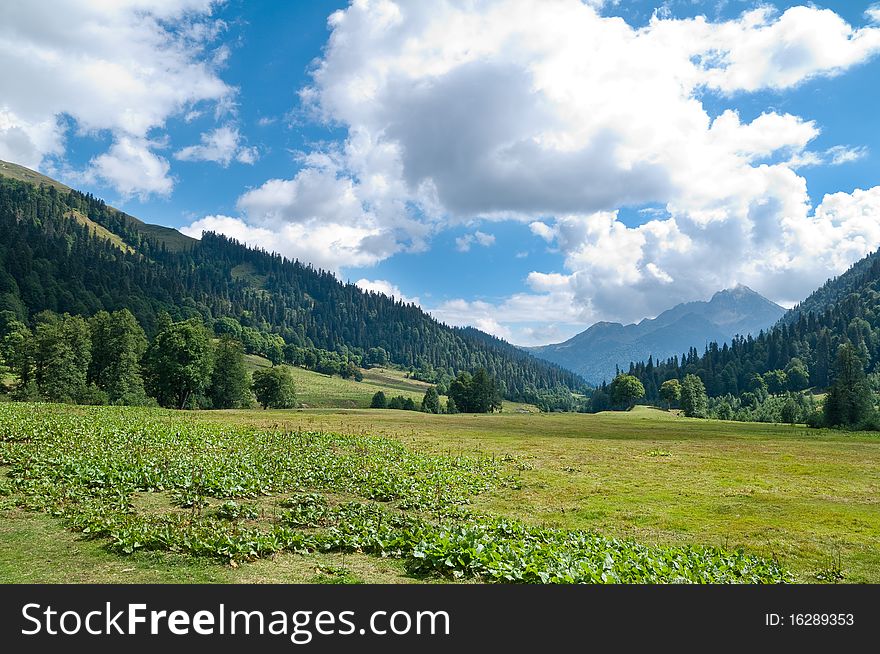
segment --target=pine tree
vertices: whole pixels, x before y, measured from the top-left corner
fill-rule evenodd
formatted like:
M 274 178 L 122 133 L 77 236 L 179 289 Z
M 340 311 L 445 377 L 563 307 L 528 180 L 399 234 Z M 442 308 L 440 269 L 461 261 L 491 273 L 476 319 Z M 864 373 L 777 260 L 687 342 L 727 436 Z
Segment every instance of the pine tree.
M 460 413 L 458 408 L 453 397 L 448 396 L 446 406 L 446 414 L 456 414 Z
M 859 357 L 857 349 L 849 342 L 839 346 L 834 367 L 834 381 L 825 400 L 824 409 L 824 417 L 826 425 L 831 426 L 858 427 L 870 418 L 874 412 L 874 399 L 865 377 L 863 362 Z

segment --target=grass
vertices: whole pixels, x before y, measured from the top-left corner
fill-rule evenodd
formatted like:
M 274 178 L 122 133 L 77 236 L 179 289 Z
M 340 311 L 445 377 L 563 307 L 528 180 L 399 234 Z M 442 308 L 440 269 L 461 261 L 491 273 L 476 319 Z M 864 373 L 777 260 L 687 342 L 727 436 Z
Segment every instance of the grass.
M 348 553 L 344 555 L 319 553 L 308 555 L 281 554 L 237 567 L 218 565 L 212 561 L 164 553 L 138 553 L 124 557 L 108 552 L 101 542 L 85 538 L 61 527 L 56 520 L 44 514 L 12 510 L 0 511 L 0 583 L 272 583 L 413 583 L 419 580 L 407 575 L 399 561 Z
M 520 519 L 536 526 L 594 530 L 604 535 L 631 538 L 647 544 L 741 546 L 751 553 L 779 558 L 801 583 L 841 580 L 880 583 L 880 434 L 855 434 L 793 426 L 688 419 L 641 407 L 631 412 L 591 415 L 561 414 L 429 415 L 411 412 L 350 409 L 313 409 L 293 411 L 228 411 L 184 414 L 190 421 L 276 429 L 305 429 L 390 436 L 420 450 L 455 454 L 512 455 L 517 462 L 518 488 L 499 487 L 474 499 L 474 510 Z M 303 556 L 285 554 L 232 568 L 177 555 L 141 554 L 119 559 L 95 542 L 80 539 L 43 514 L 24 513 L 8 510 L 0 524 L 0 581 L 219 581 L 392 582 L 411 581 L 397 562 L 349 554 L 343 570 L 339 553 Z M 416 383 L 393 371 L 386 383 Z
M 237 265 L 231 269 L 230 274 L 233 280 L 238 281 L 243 281 L 247 283 L 251 286 L 258 289 L 262 289 L 265 284 L 266 276 L 257 274 L 253 264 L 248 262 Z
M 400 370 L 385 368 L 373 368 L 363 370 L 364 379 L 360 382 L 335 376 L 330 376 L 301 368 L 289 366 L 295 380 L 297 391 L 297 400 L 303 409 L 368 409 L 374 394 L 378 391 L 384 392 L 387 398 L 400 395 L 411 398 L 418 406 L 431 384 L 406 377 L 406 373 Z M 524 403 L 504 402 L 502 412 L 525 414 L 538 412 L 536 407 Z M 246 365 L 250 371 L 271 366 L 267 359 L 254 355 L 246 355 Z M 447 397 L 441 396 L 441 405 L 445 406 Z
M 288 365 L 293 375 L 297 391 L 297 401 L 304 408 L 327 408 L 364 409 L 369 408 L 373 395 L 378 391 L 383 391 L 389 398 L 393 395 L 401 395 L 412 398 L 416 403 L 420 403 L 429 385 L 415 380 L 406 379 L 404 372 L 382 369 L 364 370 L 364 380 L 360 382 L 335 376 L 331 376 Z M 259 356 L 247 355 L 245 360 L 250 371 L 271 366 L 269 361 Z
M 38 186 L 42 184 L 48 186 L 53 187 L 62 192 L 67 193 L 71 188 L 57 181 L 18 164 L 13 163 L 0 160 L 0 176 L 6 177 Z

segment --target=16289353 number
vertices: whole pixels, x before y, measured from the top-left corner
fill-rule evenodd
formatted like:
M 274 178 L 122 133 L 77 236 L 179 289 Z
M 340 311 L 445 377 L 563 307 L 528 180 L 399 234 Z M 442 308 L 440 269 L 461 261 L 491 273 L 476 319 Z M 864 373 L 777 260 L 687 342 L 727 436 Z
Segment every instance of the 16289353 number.
M 852 626 L 854 623 L 854 615 L 850 613 L 808 613 L 800 614 L 794 613 L 790 615 L 790 625 L 795 626 Z

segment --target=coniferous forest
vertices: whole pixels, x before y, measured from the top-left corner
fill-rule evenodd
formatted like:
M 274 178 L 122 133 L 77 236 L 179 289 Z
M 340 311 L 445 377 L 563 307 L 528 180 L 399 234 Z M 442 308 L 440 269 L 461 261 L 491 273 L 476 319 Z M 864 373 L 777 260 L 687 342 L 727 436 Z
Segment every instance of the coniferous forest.
M 629 373 L 643 382 L 646 402 L 664 402 L 661 389 L 665 381 L 693 376 L 700 380 L 710 401 L 713 417 L 748 419 L 761 419 L 761 409 L 771 409 L 764 417 L 767 421 L 817 422 L 813 400 L 802 393 L 808 389 L 834 391 L 846 371 L 857 367 L 860 374 L 848 377 L 847 392 L 869 398 L 880 389 L 880 253 L 875 252 L 852 266 L 846 273 L 828 282 L 785 315 L 777 325 L 755 337 L 738 337 L 728 344 L 710 343 L 701 354 L 696 348 L 662 362 L 649 361 L 630 364 Z M 871 399 L 858 421 L 826 412 L 825 423 L 873 427 L 876 423 Z
M 0 308 L 6 324 L 14 320 L 33 328 L 36 315 L 44 311 L 88 318 L 102 312 L 129 310 L 149 341 L 159 333 L 161 316 L 166 313 L 175 321 L 198 318 L 218 333 L 230 332 L 245 344 L 247 350 L 273 359 L 286 357 L 300 364 L 318 352 L 333 353 L 344 362 L 369 362 L 369 357 L 387 358 L 389 362 L 413 370 L 430 381 L 451 380 L 458 372 L 484 369 L 497 380 L 503 397 L 527 400 L 558 389 L 581 390 L 585 384 L 576 374 L 539 360 L 501 340 L 469 328 L 451 328 L 436 321 L 416 306 L 340 282 L 333 274 L 244 245 L 223 236 L 207 232 L 199 242 L 170 229 L 159 230 L 122 213 L 93 196 L 48 185 L 39 186 L 0 177 Z

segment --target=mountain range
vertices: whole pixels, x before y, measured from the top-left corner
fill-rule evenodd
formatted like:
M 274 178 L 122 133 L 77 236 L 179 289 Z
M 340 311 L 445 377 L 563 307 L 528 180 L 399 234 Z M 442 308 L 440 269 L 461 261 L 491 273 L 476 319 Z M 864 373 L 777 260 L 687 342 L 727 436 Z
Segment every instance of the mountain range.
M 734 288 L 718 291 L 709 301 L 697 301 L 679 304 L 654 318 L 647 318 L 637 323 L 625 325 L 612 322 L 599 322 L 563 343 L 527 348 L 535 356 L 575 371 L 591 384 L 600 384 L 603 380 L 610 381 L 618 369 L 626 372 L 631 362 L 646 361 L 651 357 L 657 362 L 684 353 L 694 346 L 701 351 L 709 342 L 726 343 L 737 335 L 755 335 L 775 324 L 785 313 L 785 309 L 745 286 L 739 285 Z
M 647 401 L 659 402 L 658 391 L 664 380 L 694 375 L 701 379 L 710 397 L 729 396 L 734 398 L 761 388 L 757 378 L 771 372 L 778 383 L 784 380 L 790 391 L 806 388 L 825 389 L 832 383 L 840 345 L 848 344 L 853 346 L 866 372 L 875 375 L 880 372 L 880 252 L 875 251 L 853 265 L 843 274 L 829 280 L 783 316 L 774 326 L 755 337 L 736 337 L 729 343 L 710 343 L 702 353 L 694 349 L 688 352 L 684 359 L 636 363 L 626 370 L 641 380 L 645 388 Z

